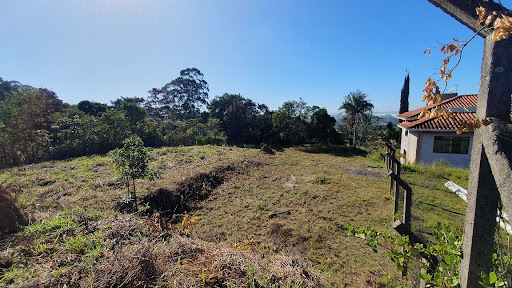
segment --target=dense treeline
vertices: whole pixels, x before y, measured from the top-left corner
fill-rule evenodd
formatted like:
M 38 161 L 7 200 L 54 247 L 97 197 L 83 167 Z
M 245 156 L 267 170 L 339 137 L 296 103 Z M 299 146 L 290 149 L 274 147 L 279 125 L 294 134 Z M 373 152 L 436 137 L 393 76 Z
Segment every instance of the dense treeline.
M 344 144 L 344 122 L 339 126 L 341 134 L 335 128 L 336 120 L 328 114 L 326 109 L 316 106 L 310 107 L 303 100 L 286 102 L 275 111 L 271 111 L 266 105 L 257 103 L 238 94 L 223 94 L 208 101 L 209 94 L 208 85 L 202 73 L 196 68 L 181 70 L 180 76 L 160 88 L 152 88 L 147 99 L 136 97 L 122 97 L 111 102 L 110 105 L 84 100 L 75 105 L 69 105 L 60 100 L 54 92 L 44 88 L 36 88 L 13 81 L 7 81 L 0 78 L 0 168 L 54 159 L 62 159 L 93 154 L 102 154 L 121 146 L 123 140 L 132 135 L 138 135 L 147 146 L 157 147 L 165 145 L 201 145 L 205 144 L 224 145 L 259 145 L 263 143 L 282 146 L 310 143 L 327 144 Z

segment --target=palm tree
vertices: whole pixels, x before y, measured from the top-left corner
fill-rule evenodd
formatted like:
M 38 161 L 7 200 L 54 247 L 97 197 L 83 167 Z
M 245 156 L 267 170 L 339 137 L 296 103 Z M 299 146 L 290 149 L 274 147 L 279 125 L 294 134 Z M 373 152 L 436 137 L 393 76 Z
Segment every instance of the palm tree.
M 366 99 L 367 95 L 359 90 L 354 91 L 356 92 L 351 92 L 346 96 L 344 101 L 338 110 L 343 110 L 349 119 L 352 127 L 353 133 L 353 140 L 352 144 L 355 148 L 356 142 L 356 138 L 357 122 L 360 121 L 361 123 L 365 116 L 368 116 L 368 114 L 371 114 L 374 105 Z

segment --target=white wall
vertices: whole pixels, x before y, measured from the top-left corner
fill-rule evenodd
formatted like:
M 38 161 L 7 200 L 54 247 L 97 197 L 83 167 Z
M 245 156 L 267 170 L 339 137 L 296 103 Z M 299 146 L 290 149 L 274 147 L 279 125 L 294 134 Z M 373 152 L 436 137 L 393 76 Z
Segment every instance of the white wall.
M 406 159 L 401 158 L 401 162 L 414 163 L 417 161 L 417 155 L 418 157 L 417 150 L 418 146 L 419 132 L 416 132 L 405 129 L 402 129 L 402 133 L 401 146 L 400 152 L 401 154 L 405 154 L 406 158 Z M 406 137 L 406 134 L 407 130 L 408 132 Z
M 406 135 L 405 136 L 406 129 L 400 127 L 401 131 L 401 139 L 400 154 L 404 155 L 404 151 L 408 151 L 408 149 L 407 145 L 408 139 Z M 404 157 L 400 157 L 400 159 L 401 163 L 405 163 L 405 159 Z
M 418 160 L 419 153 L 418 155 L 419 146 L 421 145 L 420 141 L 421 137 L 420 139 L 421 134 L 418 132 L 413 131 L 409 131 L 408 138 L 408 142 L 407 147 L 408 145 L 408 150 L 406 154 L 408 164 L 409 163 L 416 163 Z
M 421 134 L 419 149 L 416 160 L 418 162 L 430 164 L 436 160 L 442 158 L 446 160 L 453 166 L 461 167 L 465 168 L 469 168 L 470 158 L 473 142 L 473 134 L 468 134 L 458 135 L 455 133 L 424 132 L 423 132 Z M 470 136 L 469 149 L 468 154 L 437 153 L 433 153 L 434 141 L 434 136 Z

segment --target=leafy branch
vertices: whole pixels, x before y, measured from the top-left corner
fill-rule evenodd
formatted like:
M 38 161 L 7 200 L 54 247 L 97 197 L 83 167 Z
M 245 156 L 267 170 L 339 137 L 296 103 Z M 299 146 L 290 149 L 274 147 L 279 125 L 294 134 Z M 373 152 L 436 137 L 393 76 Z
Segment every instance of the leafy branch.
M 443 117 L 455 123 L 455 118 L 452 112 L 448 109 L 442 109 L 440 105 L 442 101 L 441 92 L 438 83 L 444 81 L 445 85 L 443 92 L 446 90 L 447 84 L 452 77 L 453 72 L 457 68 L 461 61 L 464 48 L 482 31 L 486 29 L 492 29 L 492 40 L 495 42 L 507 39 L 512 33 L 512 17 L 508 15 L 512 12 L 505 8 L 501 11 L 489 11 L 485 8 L 481 6 L 475 9 L 478 16 L 477 24 L 483 24 L 481 28 L 476 32 L 466 41 L 461 41 L 454 37 L 452 43 L 442 45 L 440 51 L 446 56 L 441 60 L 442 64 L 439 70 L 439 78 L 433 81 L 432 76 L 427 80 L 425 89 L 423 89 L 424 95 L 422 101 L 427 101 L 427 107 L 420 113 L 419 118 L 427 117 L 439 119 Z M 490 124 L 487 119 L 479 119 L 475 118 L 461 123 L 457 130 L 457 134 L 464 132 L 472 132 L 477 128 Z M 448 66 L 453 56 L 457 57 L 457 61 L 450 69 Z M 431 49 L 427 48 L 423 53 L 431 56 Z M 429 105 L 435 105 L 434 109 Z
M 396 263 L 397 269 L 399 272 L 404 270 L 410 261 L 417 261 L 425 271 L 431 270 L 431 273 L 420 273 L 419 277 L 425 281 L 428 287 L 459 287 L 460 283 L 459 268 L 462 255 L 462 231 L 452 228 L 446 224 L 437 223 L 437 225 L 434 233 L 438 243 L 430 245 L 426 248 L 423 244 L 415 243 L 411 243 L 408 236 L 403 236 L 397 237 L 377 230 L 371 227 L 366 228 L 358 227 L 353 227 L 349 224 L 345 226 L 348 235 L 358 237 L 363 239 L 367 239 L 367 245 L 371 247 L 375 253 L 378 247 L 385 247 L 388 251 L 388 256 L 392 262 Z M 381 242 L 382 242 L 388 245 L 381 244 Z

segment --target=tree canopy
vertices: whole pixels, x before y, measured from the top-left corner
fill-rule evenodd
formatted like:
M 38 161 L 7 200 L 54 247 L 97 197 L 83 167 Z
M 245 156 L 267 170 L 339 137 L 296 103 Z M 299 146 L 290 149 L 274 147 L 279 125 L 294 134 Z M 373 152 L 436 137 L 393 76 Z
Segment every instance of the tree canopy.
M 138 97 L 121 97 L 113 101 L 109 105 L 87 100 L 80 101 L 77 105 L 69 105 L 62 102 L 53 91 L 43 88 L 34 88 L 15 81 L 5 81 L 0 78 L 0 90 L 2 94 L 0 101 L 0 168 L 55 159 L 62 159 L 81 156 L 106 153 L 111 150 L 122 147 L 124 140 L 132 136 L 138 136 L 147 146 L 156 147 L 167 145 L 171 146 L 212 144 L 253 145 L 267 144 L 281 146 L 308 144 L 343 144 L 342 134 L 335 130 L 336 120 L 328 114 L 327 109 L 309 105 L 302 99 L 286 101 L 276 111 L 271 111 L 266 105 L 257 103 L 239 94 L 226 93 L 216 97 L 208 104 L 208 87 L 200 71 L 194 68 L 182 70 L 180 76 L 160 89 L 153 89 L 148 101 Z M 371 134 L 365 125 L 360 125 L 364 133 Z M 360 141 L 367 138 L 359 137 Z M 207 110 L 202 109 L 207 104 Z
M 40 89 L 24 86 L 19 86 L 10 91 L 7 98 L 0 102 L 0 167 L 30 163 L 46 159 L 50 148 L 50 140 L 49 133 L 52 123 L 52 118 L 54 114 L 60 112 L 64 107 L 63 101 L 59 100 L 54 92 L 46 89 Z
M 84 100 L 82 101 L 81 101 L 77 104 L 77 108 L 81 111 L 87 114 L 94 116 L 98 116 L 102 113 L 106 112 L 108 108 L 108 106 L 104 104 L 92 101 Z
M 341 136 L 335 129 L 336 119 L 329 114 L 325 108 L 320 108 L 313 106 L 317 108 L 311 115 L 311 120 L 310 124 L 311 128 L 311 136 L 314 143 L 323 144 L 337 144 L 342 143 Z
M 230 94 L 226 93 L 221 96 L 214 98 L 208 106 L 209 113 L 211 118 L 220 119 L 222 128 L 225 132 L 229 143 L 235 144 L 250 143 L 257 143 L 264 142 L 265 134 L 271 131 L 270 113 L 268 107 L 262 104 L 258 104 L 249 99 L 245 98 L 238 94 Z
M 159 116 L 168 115 L 176 115 L 177 118 L 182 119 L 191 119 L 200 117 L 201 108 L 208 104 L 209 89 L 208 84 L 204 79 L 204 75 L 196 68 L 188 68 L 180 71 L 180 76 L 165 85 L 161 88 L 154 88 L 149 91 L 150 96 L 149 99 L 148 104 L 153 107 Z

